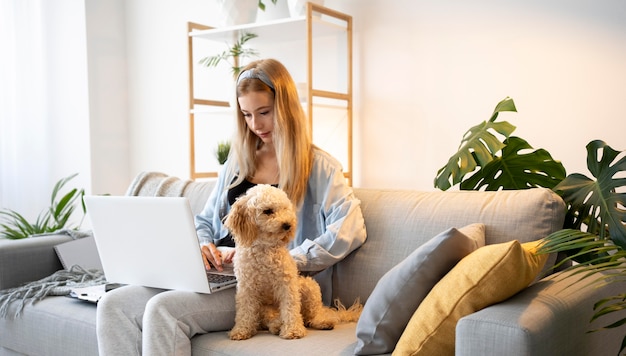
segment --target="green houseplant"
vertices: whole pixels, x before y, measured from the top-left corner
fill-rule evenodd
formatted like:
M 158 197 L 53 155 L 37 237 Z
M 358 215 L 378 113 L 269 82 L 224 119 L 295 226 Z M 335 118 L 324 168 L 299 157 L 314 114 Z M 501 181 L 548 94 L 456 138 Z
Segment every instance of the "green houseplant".
M 217 67 L 220 62 L 225 61 L 229 63 L 234 77 L 236 78 L 239 74 L 243 67 L 239 60 L 243 58 L 258 57 L 259 54 L 257 50 L 245 47 L 247 42 L 259 36 L 250 32 L 242 32 L 235 43 L 219 54 L 202 58 L 199 62 L 199 64 L 209 67 Z
M 219 141 L 215 151 L 216 160 L 217 159 L 220 165 L 223 165 L 226 161 L 230 152 L 231 144 L 229 141 Z
M 539 253 L 565 252 L 567 256 L 560 264 L 570 261 L 578 262 L 571 267 L 583 279 L 592 278 L 592 282 L 598 284 L 626 281 L 626 193 L 620 193 L 626 186 L 626 178 L 621 178 L 626 170 L 626 156 L 600 140 L 591 141 L 587 146 L 587 165 L 595 180 L 578 173 L 567 175 L 563 165 L 557 161 L 544 149 L 534 149 L 524 139 L 510 135 L 516 127 L 505 121 L 496 122 L 499 113 L 508 111 L 517 112 L 513 99 L 507 97 L 498 103 L 490 119 L 469 129 L 463 138 L 458 150 L 438 172 L 434 182 L 435 187 L 445 190 L 458 183 L 460 190 L 526 189 L 536 187 L 550 188 L 562 197 L 567 208 L 563 229 L 547 236 L 544 241 Z M 594 306 L 595 313 L 591 321 L 611 313 L 626 310 L 626 293 L 599 300 Z M 626 324 L 625 317 L 600 329 L 615 328 Z M 626 337 L 623 338 L 620 352 L 626 348 Z
M 34 222 L 30 222 L 20 214 L 14 210 L 6 209 L 0 210 L 0 218 L 3 222 L 0 225 L 2 229 L 0 232 L 0 237 L 11 239 L 22 239 L 33 235 L 54 232 L 66 228 L 73 229 L 78 227 L 69 224 L 69 220 L 74 212 L 79 201 L 83 212 L 83 218 L 86 210 L 82 197 L 84 196 L 84 190 L 74 188 L 58 199 L 57 196 L 66 183 L 75 177 L 77 173 L 61 179 L 55 184 L 51 195 L 50 206 L 39 214 Z
M 265 11 L 266 7 L 266 6 L 263 1 L 264 0 L 259 0 L 258 3 L 258 7 L 263 11 Z M 276 4 L 277 0 L 272 0 L 270 1 L 274 4 Z

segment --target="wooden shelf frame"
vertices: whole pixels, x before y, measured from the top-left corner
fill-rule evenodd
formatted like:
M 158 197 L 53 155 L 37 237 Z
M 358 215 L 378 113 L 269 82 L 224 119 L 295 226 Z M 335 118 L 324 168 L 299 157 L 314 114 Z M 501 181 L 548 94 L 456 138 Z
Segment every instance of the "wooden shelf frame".
M 196 163 L 195 116 L 198 106 L 229 108 L 230 104 L 226 101 L 220 101 L 197 98 L 194 92 L 194 73 L 193 40 L 197 38 L 232 43 L 244 32 L 253 31 L 261 38 L 271 38 L 273 42 L 296 40 L 301 40 L 304 32 L 306 43 L 306 109 L 310 134 L 313 135 L 314 123 L 313 111 L 315 106 L 312 99 L 316 97 L 341 101 L 345 103 L 347 135 L 346 139 L 347 151 L 347 161 L 344 165 L 344 175 L 351 186 L 353 179 L 353 89 L 352 85 L 353 79 L 353 29 L 351 16 L 320 5 L 309 2 L 306 9 L 306 15 L 301 17 L 280 19 L 263 23 L 254 23 L 221 28 L 214 28 L 196 23 L 188 22 L 188 49 L 189 83 L 190 176 L 192 180 L 217 177 L 217 172 L 201 172 L 197 170 Z M 313 87 L 313 38 L 346 32 L 346 80 L 347 87 L 345 92 L 337 92 L 317 89 Z

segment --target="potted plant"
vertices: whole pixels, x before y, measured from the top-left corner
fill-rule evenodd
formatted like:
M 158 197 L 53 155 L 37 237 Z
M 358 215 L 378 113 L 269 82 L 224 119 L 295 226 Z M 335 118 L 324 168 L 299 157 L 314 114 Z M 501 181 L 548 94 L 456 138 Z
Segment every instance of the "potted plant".
M 290 17 L 290 13 L 287 1 L 283 0 L 280 3 L 276 0 L 271 0 L 271 4 L 266 1 L 267 5 L 261 0 L 259 0 L 259 10 L 257 14 L 256 22 L 259 23 L 273 21 L 288 18 Z
M 232 26 L 251 23 L 259 20 L 258 18 L 259 10 L 265 13 L 267 6 L 265 0 L 218 0 L 220 14 L 219 18 L 221 19 L 220 24 L 222 26 Z M 276 5 L 277 0 L 271 0 L 272 4 Z
M 626 178 L 621 178 L 626 170 L 626 156 L 600 140 L 591 141 L 587 146 L 587 165 L 595 180 L 578 173 L 565 176 L 565 170 L 561 163 L 553 159 L 547 151 L 542 149 L 534 150 L 525 140 L 510 135 L 516 127 L 505 121 L 496 122 L 499 112 L 517 111 L 512 98 L 507 98 L 498 103 L 490 120 L 473 127 L 465 134 L 458 150 L 438 172 L 434 182 L 435 187 L 445 190 L 458 183 L 461 190 L 526 189 L 536 187 L 548 187 L 562 197 L 567 208 L 563 229 L 551 234 L 544 239 L 540 253 L 551 253 L 562 252 L 568 255 L 560 264 L 571 261 L 578 262 L 571 267 L 584 279 L 592 277 L 595 283 L 610 283 L 626 280 L 626 193 L 620 193 L 626 186 Z M 626 310 L 626 293 L 598 301 L 594 306 L 595 313 L 591 321 L 611 313 Z M 625 317 L 603 328 L 614 328 L 626 324 Z M 626 348 L 625 336 L 619 353 Z M 495 134 L 499 134 L 502 139 L 498 139 Z
M 266 6 L 263 0 L 258 0 L 258 7 L 263 11 L 267 10 L 266 9 Z M 277 0 L 271 0 L 271 2 L 275 5 L 277 2 Z
M 217 147 L 215 151 L 215 155 L 220 165 L 223 165 L 226 161 L 229 155 L 231 144 L 229 141 L 219 141 Z
M 259 55 L 257 50 L 245 47 L 245 44 L 249 41 L 259 36 L 250 32 L 243 32 L 234 44 L 219 54 L 202 58 L 199 62 L 199 64 L 209 67 L 217 67 L 220 62 L 225 61 L 229 63 L 233 74 L 235 78 L 238 76 L 243 66 L 240 61 L 242 58 L 257 57 Z
M 30 222 L 20 214 L 14 210 L 6 209 L 0 210 L 0 217 L 4 222 L 0 224 L 1 229 L 0 237 L 11 239 L 22 239 L 34 235 L 54 232 L 65 228 L 72 229 L 76 229 L 80 224 L 77 226 L 70 225 L 70 218 L 74 212 L 77 202 L 80 202 L 84 216 L 86 208 L 82 199 L 84 195 L 84 190 L 75 188 L 71 190 L 59 199 L 57 199 L 57 195 L 66 183 L 77 175 L 76 173 L 60 180 L 54 186 L 51 197 L 51 206 L 41 212 L 34 222 Z
M 220 26 L 231 26 L 252 23 L 256 21 L 257 12 L 260 0 L 218 0 L 220 15 L 219 14 Z
M 324 0 L 287 0 L 289 11 L 291 17 L 298 17 L 306 15 L 307 7 L 307 2 L 311 2 L 315 4 L 323 6 L 324 4 Z

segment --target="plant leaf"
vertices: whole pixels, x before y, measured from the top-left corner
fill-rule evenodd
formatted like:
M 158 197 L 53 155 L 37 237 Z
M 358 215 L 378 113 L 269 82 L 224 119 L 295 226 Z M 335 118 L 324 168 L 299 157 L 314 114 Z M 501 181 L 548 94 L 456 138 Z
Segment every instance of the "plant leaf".
M 3 229 L 2 235 L 10 239 L 20 239 L 28 237 L 37 230 L 20 214 L 12 210 L 4 210 L 0 211 L 0 215 L 4 215 L 6 217 L 2 218 L 8 223 L 0 225 L 4 228 Z
M 622 294 L 602 299 L 594 304 L 594 309 L 596 312 L 590 321 L 593 321 L 602 316 L 612 312 L 626 309 L 626 294 Z
M 216 55 L 205 57 L 199 60 L 198 64 L 208 67 L 217 67 L 221 61 L 229 61 L 229 57 L 234 59 L 229 62 L 231 65 L 231 71 L 236 77 L 244 66 L 235 66 L 235 58 L 252 57 L 257 57 L 259 54 L 257 50 L 243 47 L 250 40 L 258 37 L 257 34 L 249 32 L 242 32 L 239 37 L 238 40 L 225 50 L 222 52 Z M 259 3 L 259 7 L 264 6 L 260 1 Z
M 466 132 L 457 152 L 449 159 L 447 164 L 438 170 L 434 183 L 435 187 L 442 190 L 446 190 L 462 181 L 464 176 L 474 171 L 478 165 L 483 167 L 493 160 L 504 145 L 491 131 L 494 131 L 508 138 L 516 127 L 505 121 L 497 123 L 495 121 L 499 113 L 505 111 L 517 111 L 512 99 L 508 97 L 497 104 L 493 114 L 488 122 L 484 122 L 471 128 Z
M 78 173 L 75 173 L 67 177 L 63 178 L 58 181 L 57 182 L 53 188 L 53 190 L 51 196 L 51 205 L 53 205 L 55 200 L 58 193 L 67 182 L 72 179 L 78 175 Z
M 589 170 L 596 179 L 595 181 L 581 174 L 572 174 L 568 176 L 552 190 L 559 194 L 568 206 L 568 215 L 566 219 L 566 227 L 582 229 L 582 223 L 587 225 L 586 231 L 598 235 L 603 239 L 611 238 L 617 244 L 626 249 L 626 206 L 626 194 L 617 192 L 618 188 L 626 187 L 626 178 L 614 178 L 619 173 L 626 172 L 626 156 L 617 159 L 620 153 L 614 150 L 603 141 L 595 140 L 587 145 L 587 162 Z M 598 157 L 598 152 L 602 152 L 602 158 Z
M 537 253 L 551 253 L 566 252 L 567 256 L 560 262 L 561 264 L 572 260 L 580 263 L 574 265 L 571 269 L 578 268 L 588 271 L 595 271 L 596 267 L 593 265 L 610 262 L 616 262 L 619 266 L 626 257 L 626 250 L 619 245 L 613 244 L 611 240 L 599 239 L 598 235 L 576 229 L 562 229 L 550 234 L 543 239 Z
M 565 178 L 566 172 L 561 162 L 554 160 L 546 150 L 540 149 L 524 154 L 519 151 L 533 149 L 526 141 L 518 137 L 512 136 L 505 140 L 501 156 L 496 157 L 490 162 L 461 183 L 460 190 L 480 190 L 484 186 L 485 190 L 494 191 L 501 189 L 509 190 L 520 189 L 527 189 L 535 187 L 541 187 L 552 188 Z

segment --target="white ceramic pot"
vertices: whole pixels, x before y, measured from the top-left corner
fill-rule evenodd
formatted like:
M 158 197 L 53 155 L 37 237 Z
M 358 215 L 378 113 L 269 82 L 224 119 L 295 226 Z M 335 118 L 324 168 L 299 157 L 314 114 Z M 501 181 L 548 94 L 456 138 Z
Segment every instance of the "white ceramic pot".
M 258 5 L 258 0 L 217 0 L 220 6 L 221 16 L 221 26 L 231 26 L 243 24 L 252 23 L 256 21 Z
M 287 0 L 288 4 L 289 12 L 292 18 L 293 17 L 297 17 L 304 16 L 306 13 L 306 8 L 307 2 L 311 2 L 319 5 L 323 5 L 324 4 L 324 0 Z
M 263 2 L 265 5 L 265 11 L 258 8 L 257 13 L 256 22 L 258 23 L 276 20 L 290 17 L 290 13 L 287 2 L 286 0 L 277 0 L 276 5 L 270 0 L 264 0 Z

